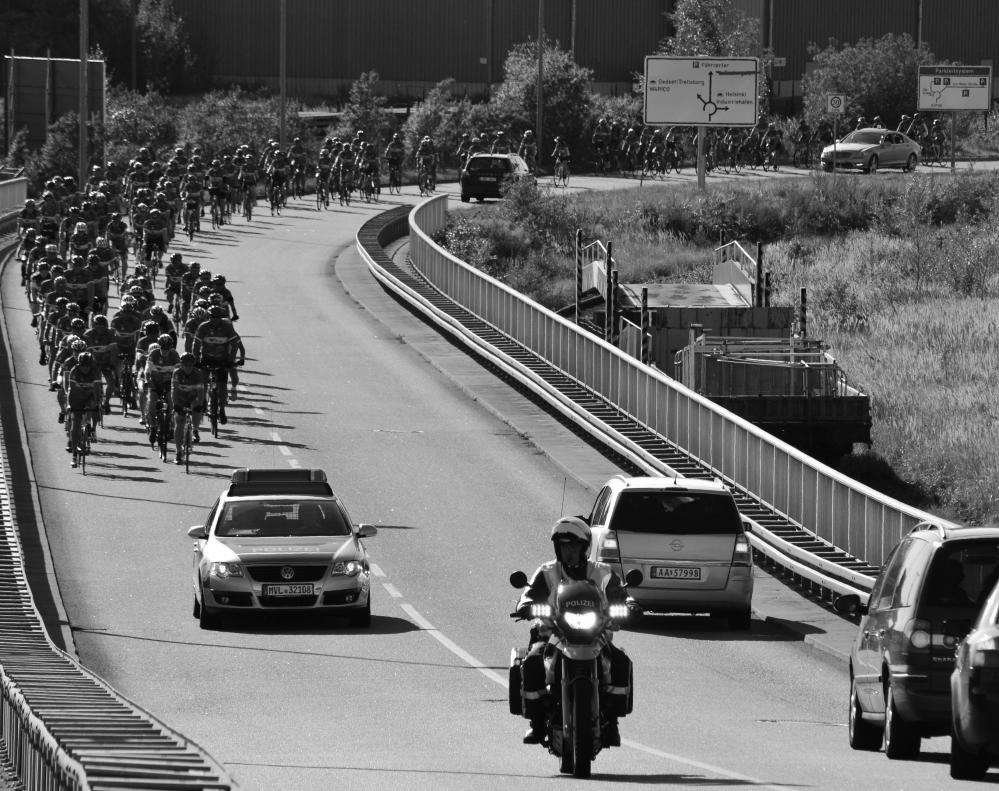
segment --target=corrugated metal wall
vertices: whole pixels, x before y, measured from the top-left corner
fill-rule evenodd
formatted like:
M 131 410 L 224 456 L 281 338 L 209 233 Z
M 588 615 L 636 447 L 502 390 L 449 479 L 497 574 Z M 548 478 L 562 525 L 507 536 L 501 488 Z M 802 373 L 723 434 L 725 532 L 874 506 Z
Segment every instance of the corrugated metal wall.
M 977 65 L 987 62 L 993 67 L 993 96 L 999 96 L 996 71 L 999 64 L 999 3 L 995 0 L 925 0 L 923 15 L 923 37 L 938 58 L 957 61 L 970 65 Z

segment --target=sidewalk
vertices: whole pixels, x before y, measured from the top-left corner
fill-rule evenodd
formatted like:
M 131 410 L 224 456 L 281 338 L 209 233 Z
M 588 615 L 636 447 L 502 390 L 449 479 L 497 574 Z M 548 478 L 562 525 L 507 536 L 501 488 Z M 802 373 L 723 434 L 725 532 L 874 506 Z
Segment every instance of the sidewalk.
M 523 390 L 454 344 L 413 314 L 386 316 L 375 313 L 371 306 L 384 299 L 384 292 L 355 251 L 351 248 L 336 261 L 335 271 L 347 293 L 472 399 L 525 438 L 568 476 L 595 494 L 601 485 L 614 474 L 635 472 L 617 461 L 612 454 L 592 443 L 547 411 Z M 797 636 L 812 650 L 842 668 L 847 662 L 857 626 L 797 592 L 758 566 L 755 570 L 754 614 L 757 618 Z M 404 258 L 408 249 L 408 239 L 403 239 L 387 248 L 388 255 L 397 260 Z

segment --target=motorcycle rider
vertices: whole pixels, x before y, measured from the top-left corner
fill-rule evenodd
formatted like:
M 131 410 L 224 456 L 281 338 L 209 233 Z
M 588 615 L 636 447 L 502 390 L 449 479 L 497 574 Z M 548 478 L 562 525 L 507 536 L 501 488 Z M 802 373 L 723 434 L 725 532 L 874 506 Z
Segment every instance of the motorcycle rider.
M 590 580 L 601 593 L 605 610 L 611 604 L 627 604 L 632 612 L 639 610 L 637 603 L 629 597 L 620 579 L 608 564 L 587 560 L 591 542 L 590 526 L 580 516 L 561 517 L 551 529 L 551 540 L 554 546 L 555 560 L 546 562 L 535 571 L 517 604 L 517 612 L 525 618 L 530 617 L 531 604 L 548 603 L 554 610 L 559 584 L 565 581 Z M 550 670 L 545 660 L 553 656 L 554 650 L 547 650 L 552 632 L 552 619 L 538 618 L 531 630 L 531 646 L 521 665 L 525 712 L 531 724 L 523 739 L 524 744 L 538 744 L 544 741 L 550 703 L 547 692 Z M 617 718 L 627 713 L 628 697 L 631 674 L 631 661 L 622 650 L 608 641 L 601 665 L 603 678 L 601 707 L 608 719 L 603 742 L 608 746 L 621 746 Z

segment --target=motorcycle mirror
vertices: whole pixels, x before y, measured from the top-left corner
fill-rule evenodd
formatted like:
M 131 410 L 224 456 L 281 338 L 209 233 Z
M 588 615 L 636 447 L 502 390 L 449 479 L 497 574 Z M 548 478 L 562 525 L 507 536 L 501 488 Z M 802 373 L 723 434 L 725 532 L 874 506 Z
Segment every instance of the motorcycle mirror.
M 630 587 L 635 587 L 640 586 L 644 579 L 643 573 L 638 569 L 632 569 L 626 574 L 625 579 L 626 585 Z
M 510 576 L 509 580 L 512 587 L 519 589 L 526 587 L 528 584 L 528 580 L 526 574 L 522 571 L 515 571 Z

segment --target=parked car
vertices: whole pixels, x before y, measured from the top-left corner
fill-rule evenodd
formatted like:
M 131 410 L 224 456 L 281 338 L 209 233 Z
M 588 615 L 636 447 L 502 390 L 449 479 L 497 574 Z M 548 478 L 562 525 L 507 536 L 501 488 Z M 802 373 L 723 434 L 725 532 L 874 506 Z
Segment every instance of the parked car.
M 951 688 L 953 731 L 951 738 L 950 772 L 955 779 L 981 779 L 987 773 L 989 766 L 999 764 L 999 582 L 996 583 L 971 631 L 958 647 L 954 670 L 950 678 Z
M 894 549 L 873 587 L 866 605 L 855 595 L 839 597 L 834 606 L 841 613 L 863 615 L 850 657 L 849 740 L 853 749 L 872 750 L 882 746 L 891 759 L 911 758 L 919 754 L 921 738 L 949 734 L 952 726 L 951 675 L 955 665 L 955 649 L 969 632 L 999 573 L 999 527 L 952 528 L 924 522 L 913 529 Z
M 890 167 L 897 167 L 907 171 L 916 169 L 922 150 L 921 146 L 903 133 L 879 128 L 863 128 L 850 133 L 833 145 L 829 145 L 823 148 L 820 157 L 824 170 L 832 172 L 834 168 L 859 169 L 866 173 L 876 173 L 879 168 Z
M 361 539 L 375 535 L 376 529 L 369 525 L 353 525 L 340 499 L 334 494 L 322 469 L 240 469 L 233 472 L 230 483 L 212 507 L 204 523 L 190 528 L 187 534 L 195 540 L 193 564 L 193 614 L 205 630 L 220 626 L 223 616 L 238 613 L 284 612 L 341 614 L 353 625 L 367 627 L 372 619 L 368 555 Z
M 644 582 L 628 591 L 646 611 L 693 613 L 706 613 L 727 617 L 733 629 L 750 629 L 753 585 L 752 551 L 733 495 L 721 481 L 667 477 L 629 477 L 621 475 L 610 479 L 599 492 L 588 520 L 592 530 L 591 559 L 611 564 L 622 579 L 634 568 L 642 572 Z
M 513 154 L 475 154 L 468 158 L 460 174 L 461 201 L 468 202 L 472 197 L 482 202 L 486 197 L 499 198 L 504 181 L 535 178 L 530 172 L 527 164 L 520 156 Z

